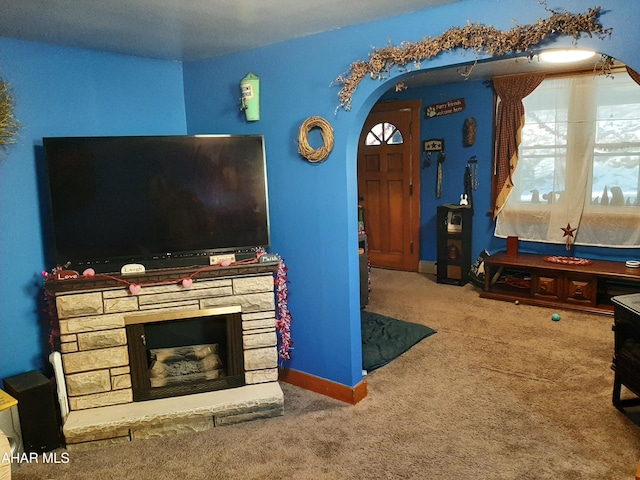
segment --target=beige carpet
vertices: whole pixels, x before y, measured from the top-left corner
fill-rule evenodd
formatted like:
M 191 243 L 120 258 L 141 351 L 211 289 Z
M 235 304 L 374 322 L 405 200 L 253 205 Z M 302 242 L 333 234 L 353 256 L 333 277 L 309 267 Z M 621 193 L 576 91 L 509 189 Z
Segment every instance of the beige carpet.
M 369 395 L 354 407 L 283 383 L 286 416 L 213 429 L 206 432 L 136 442 L 69 453 L 69 464 L 27 464 L 14 470 L 14 479 L 408 479 L 447 480 L 550 479 L 633 480 L 640 457 L 640 427 L 611 405 L 613 373 L 610 368 L 613 347 L 612 318 L 560 310 L 561 322 L 551 321 L 552 310 L 480 298 L 472 285 L 462 287 L 436 284 L 432 276 L 373 269 L 370 311 L 428 325 L 439 332 L 424 340 L 397 359 L 367 376 Z

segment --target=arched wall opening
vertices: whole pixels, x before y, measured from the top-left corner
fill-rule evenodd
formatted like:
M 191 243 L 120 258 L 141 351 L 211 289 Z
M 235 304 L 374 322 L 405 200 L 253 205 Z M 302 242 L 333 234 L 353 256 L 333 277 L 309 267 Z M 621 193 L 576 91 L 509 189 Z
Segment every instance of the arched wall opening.
M 494 58 L 484 57 L 475 64 L 475 60 L 469 61 L 472 54 L 467 53 L 462 55 L 464 61 L 458 56 L 454 57 L 450 54 L 445 55 L 449 63 L 440 60 L 433 65 L 425 61 L 421 68 L 411 72 L 396 71 L 390 72 L 389 77 L 382 81 L 367 79 L 363 81 L 354 97 L 354 101 L 349 112 L 342 112 L 338 114 L 352 116 L 348 132 L 346 136 L 346 157 L 350 163 L 348 170 L 350 174 L 348 181 L 350 194 L 348 207 L 352 212 L 352 218 L 357 218 L 357 165 L 358 143 L 363 126 L 368 115 L 375 104 L 382 99 L 386 99 L 386 95 L 400 82 L 410 83 L 413 77 L 428 75 L 451 78 L 442 74 L 448 70 L 458 70 L 459 82 L 483 81 L 494 75 L 484 72 L 485 68 L 490 71 L 492 66 L 497 67 L 502 58 Z M 506 248 L 503 240 L 493 237 L 493 221 L 481 211 L 476 214 L 480 235 L 484 237 L 485 243 L 496 251 Z M 495 68 L 495 75 L 515 74 L 527 72 L 527 68 L 519 70 L 512 68 L 507 71 L 501 68 Z M 350 272 L 350 279 L 354 285 L 358 285 L 359 275 L 356 262 L 352 263 L 353 268 Z M 529 62 L 539 62 L 536 58 L 532 60 L 522 57 L 518 60 L 522 68 L 531 66 Z M 590 47 L 599 52 L 603 51 L 602 46 L 596 42 Z M 563 69 L 565 74 L 578 69 L 574 65 Z M 600 52 L 590 61 L 594 68 L 599 59 Z M 420 216 L 424 219 L 433 212 L 426 212 L 422 211 Z M 463 77 L 460 73 L 467 73 L 466 69 L 472 69 L 469 77 Z M 354 317 L 352 327 L 360 324 Z M 487 113 L 487 118 L 492 117 L 493 113 L 490 109 Z M 354 237 L 353 243 L 356 243 L 355 232 L 350 232 Z M 428 82 L 436 86 L 439 82 Z M 557 45 L 552 45 L 555 49 L 563 44 Z M 425 185 L 425 190 L 429 190 L 429 185 Z M 486 245 L 479 245 L 481 250 Z M 403 99 L 410 98 L 404 95 Z M 483 168 L 487 168 L 486 162 Z

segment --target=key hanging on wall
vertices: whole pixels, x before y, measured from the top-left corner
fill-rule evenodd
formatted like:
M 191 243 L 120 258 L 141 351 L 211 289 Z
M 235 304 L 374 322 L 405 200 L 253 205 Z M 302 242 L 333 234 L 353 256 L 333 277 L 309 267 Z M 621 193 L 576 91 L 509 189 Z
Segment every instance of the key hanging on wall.
M 422 168 L 425 168 L 430 166 L 431 164 L 431 156 L 432 152 L 428 151 L 426 152 L 424 152 L 423 157 Z
M 431 139 L 423 142 L 423 161 L 422 168 L 429 167 L 431 164 L 432 153 L 444 152 L 444 139 Z

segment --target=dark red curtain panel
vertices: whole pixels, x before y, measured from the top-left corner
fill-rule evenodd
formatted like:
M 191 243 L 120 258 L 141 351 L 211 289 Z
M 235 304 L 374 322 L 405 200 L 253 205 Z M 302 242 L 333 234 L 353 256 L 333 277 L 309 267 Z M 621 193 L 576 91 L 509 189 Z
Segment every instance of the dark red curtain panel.
M 504 77 L 497 77 L 493 79 L 493 86 L 500 100 L 497 110 L 496 119 L 495 156 L 494 160 L 496 185 L 494 203 L 494 219 L 497 217 L 504 205 L 514 184 L 512 177 L 518 162 L 518 148 L 521 141 L 521 131 L 525 121 L 522 99 L 531 93 L 545 78 L 545 74 L 534 74 L 532 75 L 520 75 Z

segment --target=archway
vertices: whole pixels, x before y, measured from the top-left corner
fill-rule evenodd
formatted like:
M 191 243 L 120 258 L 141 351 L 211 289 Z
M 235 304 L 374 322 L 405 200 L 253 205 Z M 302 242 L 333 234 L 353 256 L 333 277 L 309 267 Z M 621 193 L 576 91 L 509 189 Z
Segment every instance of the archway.
M 355 162 L 358 138 L 364 124 L 364 120 L 375 104 L 381 99 L 386 99 L 385 95 L 394 90 L 398 83 L 403 82 L 407 85 L 411 85 L 409 89 L 418 88 L 419 77 L 426 77 L 427 83 L 431 86 L 441 83 L 443 78 L 453 78 L 457 76 L 459 82 L 477 81 L 481 83 L 495 74 L 502 75 L 519 73 L 531 71 L 541 66 L 536 59 L 519 58 L 503 59 L 492 59 L 488 58 L 477 62 L 466 62 L 443 67 L 427 68 L 411 72 L 403 72 L 382 82 L 370 91 L 366 99 L 357 110 L 352 110 L 349 114 L 355 114 L 355 118 L 351 126 L 348 139 L 348 152 L 347 157 L 351 162 Z M 578 69 L 593 70 L 600 58 L 596 57 L 587 63 L 581 65 Z M 575 65 L 555 70 L 568 72 L 577 69 Z M 498 240 L 492 239 L 493 245 L 500 245 Z M 357 180 L 357 175 L 349 182 L 355 184 Z M 622 62 L 616 62 L 616 66 L 622 66 Z M 485 222 L 488 226 L 491 222 L 488 218 Z M 354 197 L 353 209 L 357 203 Z M 514 64 L 509 67 L 507 60 Z M 467 75 L 471 69 L 471 75 Z

